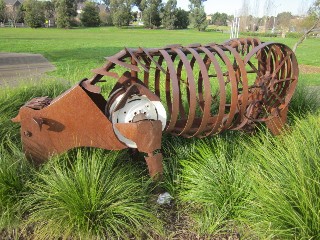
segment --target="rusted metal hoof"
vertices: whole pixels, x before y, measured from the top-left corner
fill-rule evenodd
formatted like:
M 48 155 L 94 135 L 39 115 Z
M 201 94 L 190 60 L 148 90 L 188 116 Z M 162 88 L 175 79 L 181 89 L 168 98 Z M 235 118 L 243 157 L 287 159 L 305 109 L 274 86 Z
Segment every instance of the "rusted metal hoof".
M 158 153 L 154 155 L 152 154 L 154 153 L 149 153 L 145 158 L 148 168 L 150 176 L 154 179 L 157 180 L 161 180 L 163 176 L 163 164 L 162 162 L 163 158 L 162 153 Z

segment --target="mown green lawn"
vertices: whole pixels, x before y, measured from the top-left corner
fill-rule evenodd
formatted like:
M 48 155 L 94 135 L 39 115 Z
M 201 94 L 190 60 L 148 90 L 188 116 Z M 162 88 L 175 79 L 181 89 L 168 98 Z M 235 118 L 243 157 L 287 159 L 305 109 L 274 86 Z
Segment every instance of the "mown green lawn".
M 101 66 L 104 62 L 104 57 L 112 55 L 126 47 L 161 47 L 170 44 L 179 43 L 183 45 L 187 45 L 191 43 L 204 43 L 215 42 L 220 43 L 229 39 L 229 34 L 225 33 L 209 32 L 200 32 L 193 30 L 149 30 L 138 28 L 133 28 L 120 29 L 112 27 L 100 27 L 102 28 L 70 29 L 72 30 L 58 29 L 32 29 L 26 28 L 22 29 L 0 28 L 0 52 L 20 52 L 39 53 L 43 55 L 56 65 L 57 71 L 50 73 L 68 80 L 77 81 L 85 77 L 91 77 L 90 70 Z M 307 39 L 304 43 L 299 46 L 297 50 L 297 56 L 299 64 L 318 66 L 320 67 L 320 39 Z M 320 85 L 320 78 L 306 74 L 301 74 L 301 80 L 314 85 Z M 281 42 L 291 47 L 293 46 L 297 39 L 269 38 L 262 38 L 263 41 L 270 41 Z

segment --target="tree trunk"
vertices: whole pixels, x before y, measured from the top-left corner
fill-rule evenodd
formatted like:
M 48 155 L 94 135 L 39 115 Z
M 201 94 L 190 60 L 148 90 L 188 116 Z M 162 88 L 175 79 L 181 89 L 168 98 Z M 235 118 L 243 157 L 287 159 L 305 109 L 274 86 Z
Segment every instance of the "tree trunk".
M 320 22 L 320 18 L 318 18 L 315 22 L 313 26 L 303 34 L 303 36 L 298 40 L 293 47 L 293 52 L 296 52 L 296 50 L 299 44 L 300 45 L 307 37 L 307 35 L 311 33 L 312 31 L 313 33 L 313 31 Z

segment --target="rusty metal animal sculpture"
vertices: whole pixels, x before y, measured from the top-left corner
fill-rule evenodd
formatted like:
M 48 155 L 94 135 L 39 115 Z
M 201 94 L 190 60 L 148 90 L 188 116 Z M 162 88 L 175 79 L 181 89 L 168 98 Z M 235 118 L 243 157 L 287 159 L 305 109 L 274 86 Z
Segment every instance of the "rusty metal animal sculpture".
M 288 106 L 298 81 L 298 67 L 295 55 L 288 47 L 280 43 L 262 42 L 255 38 L 231 39 L 222 44 L 211 43 L 206 45 L 194 44 L 188 46 L 172 45 L 157 49 L 140 48 L 136 49 L 126 48 L 115 55 L 107 58 L 107 64 L 92 71 L 96 74 L 90 79 L 85 79 L 61 95 L 53 99 L 42 97 L 33 99 L 21 108 L 17 117 L 12 120 L 21 124 L 21 135 L 25 154 L 36 163 L 42 163 L 52 155 L 64 152 L 75 147 L 86 146 L 114 150 L 133 148 L 146 154 L 145 159 L 152 177 L 162 173 L 161 137 L 163 131 L 182 137 L 204 137 L 227 130 L 252 130 L 257 122 L 264 122 L 273 134 L 279 134 L 283 128 L 286 121 Z M 104 81 L 102 77 L 109 77 L 108 82 L 115 78 L 116 82 L 107 99 L 101 93 L 101 88 L 96 84 Z

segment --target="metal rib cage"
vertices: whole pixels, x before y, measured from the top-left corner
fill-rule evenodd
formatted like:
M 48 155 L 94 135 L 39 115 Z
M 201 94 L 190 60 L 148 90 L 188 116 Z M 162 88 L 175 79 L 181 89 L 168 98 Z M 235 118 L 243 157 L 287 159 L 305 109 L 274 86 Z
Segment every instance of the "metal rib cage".
M 252 129 L 256 122 L 263 122 L 277 116 L 289 103 L 294 92 L 298 78 L 298 66 L 296 58 L 291 49 L 281 43 L 263 42 L 255 38 L 244 38 L 240 39 L 233 39 L 222 44 L 211 43 L 206 45 L 194 44 L 184 47 L 180 45 L 172 45 L 157 49 L 148 49 L 144 48 L 132 49 L 127 48 L 115 55 L 107 58 L 107 64 L 103 67 L 92 71 L 97 74 L 90 80 L 92 84 L 96 84 L 104 76 L 120 79 L 119 68 L 124 68 L 130 71 L 132 79 L 140 79 L 144 85 L 161 98 L 162 103 L 166 106 L 168 115 L 166 131 L 176 135 L 187 137 L 203 137 L 226 130 Z

